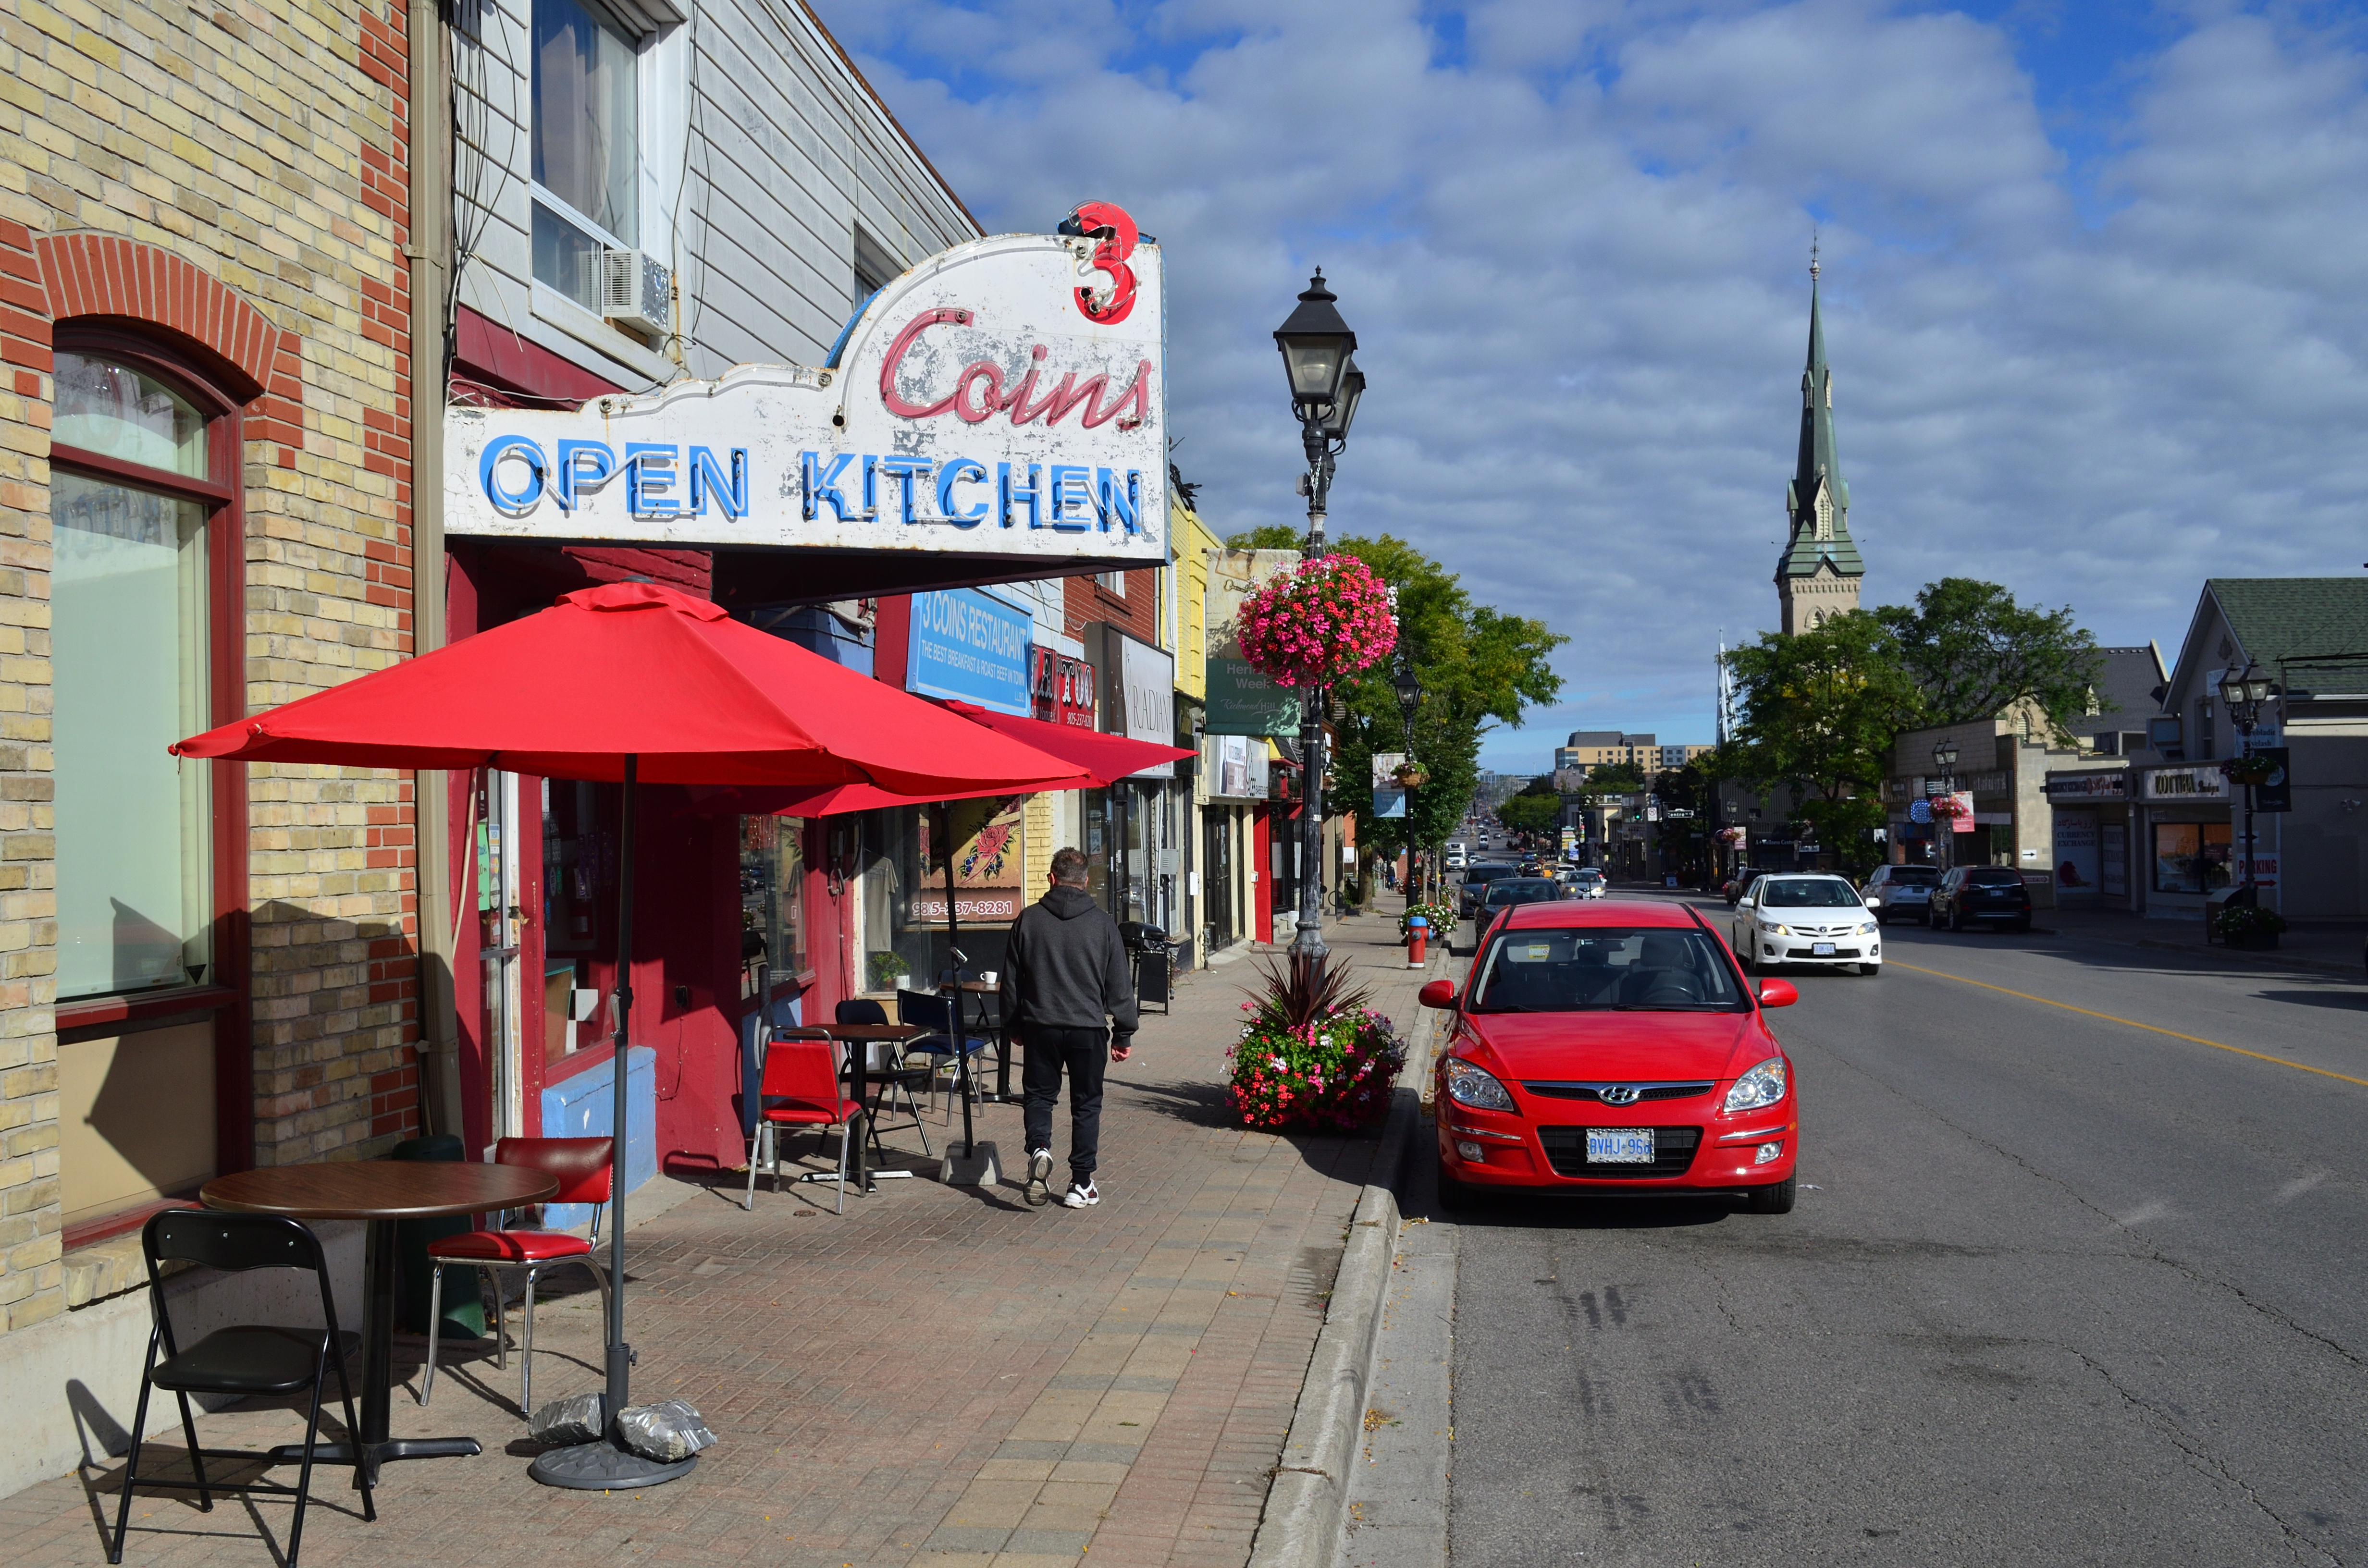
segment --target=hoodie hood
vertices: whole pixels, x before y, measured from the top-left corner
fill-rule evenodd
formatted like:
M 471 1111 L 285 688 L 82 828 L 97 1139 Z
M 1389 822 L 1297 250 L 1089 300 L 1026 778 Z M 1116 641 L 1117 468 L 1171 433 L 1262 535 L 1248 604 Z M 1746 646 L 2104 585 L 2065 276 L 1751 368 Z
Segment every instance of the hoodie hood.
M 1040 901 L 1042 906 L 1063 920 L 1071 920 L 1099 907 L 1085 890 L 1063 884 L 1052 887 Z

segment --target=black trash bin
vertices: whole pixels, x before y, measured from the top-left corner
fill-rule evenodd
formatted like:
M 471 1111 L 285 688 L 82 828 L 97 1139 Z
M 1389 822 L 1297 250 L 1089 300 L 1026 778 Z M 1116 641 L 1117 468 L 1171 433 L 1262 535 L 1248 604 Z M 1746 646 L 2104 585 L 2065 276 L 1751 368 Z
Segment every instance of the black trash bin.
M 1165 1014 L 1170 1010 L 1172 953 L 1167 935 L 1162 928 L 1141 922 L 1121 922 L 1120 928 L 1133 962 L 1138 1007 L 1156 1006 Z
M 407 1331 L 425 1335 L 427 1329 L 433 1267 L 427 1251 L 433 1241 L 465 1233 L 473 1227 L 466 1215 L 397 1221 L 396 1230 L 404 1297 L 403 1321 Z M 470 1288 L 445 1291 L 439 1337 L 477 1339 L 486 1331 L 475 1269 L 463 1269 L 455 1278 L 471 1281 Z M 410 1139 L 396 1143 L 389 1156 L 398 1161 L 458 1162 L 465 1156 L 461 1138 L 448 1134 Z

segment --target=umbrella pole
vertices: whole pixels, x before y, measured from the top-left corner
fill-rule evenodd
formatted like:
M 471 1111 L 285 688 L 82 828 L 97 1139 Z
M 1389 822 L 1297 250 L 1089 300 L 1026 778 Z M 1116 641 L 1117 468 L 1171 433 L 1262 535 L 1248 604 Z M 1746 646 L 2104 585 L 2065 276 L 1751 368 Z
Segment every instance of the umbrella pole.
M 954 1051 L 957 1070 L 957 1091 L 962 1097 L 964 1115 L 963 1157 L 968 1160 L 975 1154 L 964 1001 L 960 971 L 958 926 L 951 803 L 943 808 L 944 867 L 948 902 L 949 953 L 951 979 L 949 1013 L 952 1029 L 949 1041 Z
M 608 1414 L 611 1419 L 628 1406 L 632 1351 L 624 1337 L 626 1155 L 629 1109 L 629 1028 L 632 994 L 630 966 L 632 960 L 636 849 L 637 756 L 628 755 L 624 760 L 620 824 L 620 911 L 618 924 L 616 1014 L 612 1055 L 613 1079 L 612 1129 L 614 1137 L 612 1176 L 610 1266 L 613 1289 L 609 1292 L 606 1367 Z
M 612 1186 L 609 1219 L 611 1228 L 607 1322 L 605 1434 L 592 1441 L 545 1451 L 529 1467 L 530 1477 L 545 1484 L 577 1490 L 613 1490 L 658 1484 L 689 1474 L 697 1465 L 696 1452 L 677 1461 L 655 1460 L 624 1448 L 614 1423 L 628 1405 L 632 1348 L 624 1341 L 626 1154 L 629 1105 L 628 1074 L 636 849 L 637 756 L 628 754 L 623 763 L 615 1023 L 612 1042 Z

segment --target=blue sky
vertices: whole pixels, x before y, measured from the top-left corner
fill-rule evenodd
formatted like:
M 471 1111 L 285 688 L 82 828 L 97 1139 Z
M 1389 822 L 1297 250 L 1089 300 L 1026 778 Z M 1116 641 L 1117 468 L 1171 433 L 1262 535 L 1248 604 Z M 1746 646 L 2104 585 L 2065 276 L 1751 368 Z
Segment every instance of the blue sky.
M 1565 631 L 1564 701 L 1486 744 L 1491 766 L 1529 771 L 1570 728 L 1618 728 L 1708 739 L 1714 645 L 1774 625 L 1772 571 L 1796 426 L 1810 231 L 1820 230 L 1840 448 L 1871 602 L 1900 602 L 1938 574 L 1973 574 L 2077 614 L 2108 644 L 2179 641 L 2205 575 L 2354 573 L 2368 557 L 2368 6 L 2134 0 L 1487 1 L 1457 6 L 1410 0 L 818 0 L 818 11 L 989 230 L 1045 229 L 1084 199 L 1118 200 L 1167 248 L 1170 284 L 1170 419 L 1180 464 L 1220 531 L 1298 518 L 1296 446 L 1269 335 L 1315 262 L 1328 270 L 1372 382 L 1333 499 L 1336 530 L 1398 533 L 1447 562 L 1480 597 Z

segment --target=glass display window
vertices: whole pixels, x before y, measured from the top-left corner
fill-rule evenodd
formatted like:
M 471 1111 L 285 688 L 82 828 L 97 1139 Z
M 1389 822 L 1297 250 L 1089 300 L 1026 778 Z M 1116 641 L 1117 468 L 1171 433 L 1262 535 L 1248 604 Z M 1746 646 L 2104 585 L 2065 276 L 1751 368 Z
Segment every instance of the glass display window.
M 2232 828 L 2228 823 L 2157 823 L 2154 826 L 2153 890 L 2171 893 L 2204 893 L 2231 884 Z
M 776 981 L 809 968 L 803 893 L 805 871 L 803 819 L 766 815 L 740 817 L 739 878 L 744 975 L 743 996 L 755 996 L 757 965 L 769 964 Z

